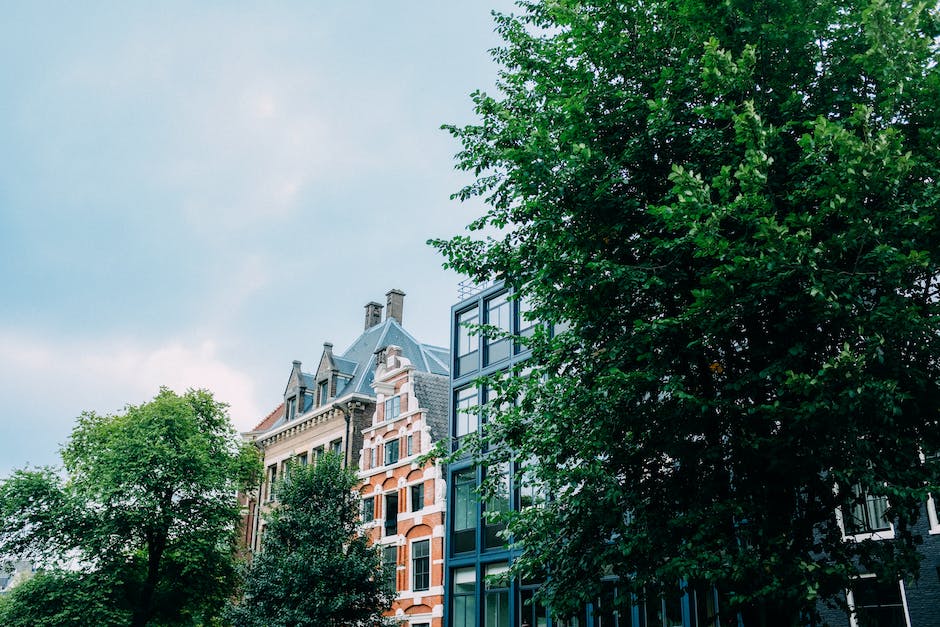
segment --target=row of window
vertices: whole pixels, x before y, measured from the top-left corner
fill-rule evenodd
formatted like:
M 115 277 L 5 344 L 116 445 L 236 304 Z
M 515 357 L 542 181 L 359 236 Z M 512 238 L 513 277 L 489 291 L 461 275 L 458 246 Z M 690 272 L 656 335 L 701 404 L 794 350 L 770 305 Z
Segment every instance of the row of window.
M 456 314 L 456 330 L 454 358 L 454 377 L 460 377 L 481 367 L 480 359 L 481 337 L 475 326 L 484 324 L 495 328 L 495 332 L 483 337 L 482 367 L 498 363 L 508 358 L 513 351 L 518 352 L 522 351 L 522 346 L 512 341 L 511 335 L 527 337 L 531 335 L 537 323 L 531 317 L 530 309 L 525 299 L 508 300 L 508 292 L 502 292 L 486 299 L 480 304 L 476 304 Z
M 507 576 L 508 562 L 481 565 L 478 573 L 476 565 L 451 569 L 451 627 L 507 627 L 524 624 L 534 627 L 547 627 L 550 621 L 553 627 L 584 627 L 590 624 L 594 627 L 719 627 L 719 595 L 712 586 L 688 586 L 659 594 L 650 593 L 645 600 L 631 603 L 626 610 L 618 610 L 615 605 L 619 592 L 615 582 L 608 582 L 603 586 L 602 593 L 577 616 L 554 616 L 533 597 L 539 584 L 522 581 L 511 581 Z
M 410 588 L 414 592 L 427 591 L 430 587 L 430 576 L 431 560 L 430 539 L 424 539 L 411 542 L 410 559 L 411 567 Z M 385 570 L 389 577 L 388 583 L 390 588 L 395 591 L 399 591 L 397 583 L 397 575 L 399 547 L 395 545 L 385 545 L 383 549 L 383 559 Z
M 889 539 L 893 537 L 894 528 L 887 515 L 889 504 L 887 497 L 883 495 L 875 495 L 858 484 L 851 489 L 857 500 L 848 508 L 844 508 L 840 511 L 838 519 L 845 536 L 860 539 L 871 537 L 877 539 Z M 927 500 L 926 507 L 930 534 L 940 533 L 940 523 L 934 498 L 930 495 Z
M 319 408 L 325 406 L 329 400 L 338 398 L 349 380 L 334 374 L 331 378 L 326 378 L 318 382 L 317 389 L 316 404 Z M 309 409 L 309 403 L 302 405 L 304 399 L 310 400 L 311 404 L 313 402 L 312 393 L 305 393 L 298 398 L 297 396 L 289 397 L 286 401 L 286 419 L 288 422 L 293 420 L 301 414 Z M 330 396 L 331 383 L 331 379 L 334 393 Z
M 384 495 L 384 519 L 383 523 L 384 535 L 388 536 L 398 534 L 399 494 L 397 490 Z M 410 486 L 407 490 L 410 500 L 409 508 L 411 512 L 417 512 L 425 507 L 425 485 L 423 482 Z M 362 499 L 362 522 L 367 523 L 377 520 L 381 516 L 376 512 L 377 501 L 375 496 L 369 496 Z
M 306 451 L 284 460 L 279 463 L 272 464 L 267 467 L 264 500 L 271 501 L 276 499 L 275 485 L 279 476 L 284 477 L 289 476 L 290 468 L 295 465 L 305 466 L 309 463 L 314 463 L 324 455 L 327 450 L 337 455 L 343 456 L 343 440 L 339 438 L 330 442 L 328 448 L 324 446 L 318 446 L 310 451 Z
M 364 458 L 365 469 L 372 469 L 387 465 L 391 465 L 397 463 L 403 456 L 408 457 L 420 453 L 420 438 L 414 434 L 410 434 L 402 438 L 397 438 L 386 442 L 380 446 L 374 446 L 367 449 L 368 453 Z M 381 451 L 381 459 L 379 456 Z
M 543 504 L 546 499 L 546 494 L 515 465 L 499 464 L 479 473 L 476 468 L 471 467 L 453 473 L 451 478 L 450 535 L 450 551 L 452 555 L 471 553 L 479 549 L 484 551 L 504 548 L 507 543 L 502 533 L 506 527 L 503 522 L 488 519 L 487 513 L 501 514 L 505 512 Z M 478 496 L 479 480 L 488 480 L 494 489 L 484 500 Z

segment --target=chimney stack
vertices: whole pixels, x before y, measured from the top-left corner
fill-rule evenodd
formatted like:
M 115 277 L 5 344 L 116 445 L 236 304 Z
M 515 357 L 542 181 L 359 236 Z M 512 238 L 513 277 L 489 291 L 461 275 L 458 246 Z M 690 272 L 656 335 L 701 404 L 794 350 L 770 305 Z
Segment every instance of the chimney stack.
M 403 291 L 397 289 L 393 289 L 386 293 L 387 298 L 386 319 L 393 318 L 401 325 L 403 324 L 402 320 L 403 310 L 403 301 L 405 294 Z
M 365 321 L 364 330 L 367 330 L 381 323 L 382 319 L 382 313 L 383 305 L 373 301 L 365 304 Z

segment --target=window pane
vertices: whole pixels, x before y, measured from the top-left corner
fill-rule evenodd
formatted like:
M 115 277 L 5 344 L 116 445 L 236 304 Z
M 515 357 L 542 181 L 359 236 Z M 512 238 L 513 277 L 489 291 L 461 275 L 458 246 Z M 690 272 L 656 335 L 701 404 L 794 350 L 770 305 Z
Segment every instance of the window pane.
M 457 315 L 457 322 L 456 372 L 456 376 L 478 369 L 478 361 L 479 337 L 477 331 L 468 329 L 465 325 L 469 324 L 474 325 L 479 324 L 478 309 L 475 307 Z
M 478 414 L 479 409 L 478 404 L 477 389 L 473 387 L 458 390 L 455 405 L 455 435 L 458 439 L 468 434 L 477 432 L 479 419 Z
M 453 627 L 476 627 L 476 605 L 475 601 L 476 585 L 475 567 L 454 569 L 452 579 L 453 601 Z
M 890 523 L 885 516 L 888 506 L 887 497 L 880 495 L 873 495 L 861 486 L 857 485 L 853 487 L 853 495 L 862 499 L 854 504 L 849 508 L 849 514 L 844 517 L 844 526 L 847 534 L 871 533 L 890 529 Z
M 383 549 L 383 561 L 385 568 L 385 572 L 388 578 L 387 582 L 391 590 L 397 590 L 397 554 L 398 550 L 397 546 L 385 546 Z
M 509 564 L 503 563 L 487 565 L 486 570 L 486 577 L 485 614 L 484 627 L 509 627 L 509 583 L 506 577 Z
M 904 613 L 900 587 L 897 581 L 881 581 L 873 577 L 859 579 L 853 587 L 853 594 L 859 627 L 906 627 L 906 619 Z
M 393 493 L 385 496 L 385 535 L 393 535 L 397 533 L 398 501 L 397 493 Z
M 411 487 L 411 497 L 412 511 L 418 511 L 424 507 L 424 484 L 422 483 Z
M 397 395 L 385 401 L 385 421 L 396 419 L 400 415 L 401 409 L 401 395 Z
M 475 473 L 472 469 L 454 474 L 453 534 L 451 546 L 455 554 L 474 550 L 476 546 L 477 502 Z
M 429 589 L 430 583 L 430 540 L 416 541 L 412 545 L 412 561 L 413 583 L 413 590 L 417 591 L 421 591 Z
M 396 439 L 385 444 L 385 464 L 391 464 L 396 463 L 399 459 L 399 440 Z

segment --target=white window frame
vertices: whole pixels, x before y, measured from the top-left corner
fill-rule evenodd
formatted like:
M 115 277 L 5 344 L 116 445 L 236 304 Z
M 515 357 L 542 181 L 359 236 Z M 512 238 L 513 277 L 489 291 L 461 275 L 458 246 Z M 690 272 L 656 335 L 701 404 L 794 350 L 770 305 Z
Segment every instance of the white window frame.
M 409 541 L 409 549 L 408 554 L 409 562 L 408 566 L 409 572 L 409 589 L 414 592 L 418 592 L 427 593 L 432 588 L 433 562 L 433 555 L 432 536 L 417 538 Z M 428 587 L 420 590 L 415 589 L 415 579 L 416 571 L 414 567 L 415 563 L 414 545 L 418 542 L 428 542 L 428 554 L 427 558 L 428 568 Z
M 851 589 L 846 589 L 846 599 L 849 611 L 850 627 L 860 627 L 856 616 L 854 594 Z M 903 580 L 898 580 L 900 595 L 906 626 L 911 627 L 911 622 L 908 605 L 906 597 L 906 589 Z M 875 578 L 875 574 L 860 574 L 857 579 Z
M 940 534 L 940 517 L 938 517 L 937 504 L 932 494 L 928 494 L 926 505 L 927 513 L 929 524 L 929 534 L 932 535 Z
M 894 523 L 888 520 L 889 528 L 882 530 L 852 534 L 847 533 L 844 518 L 843 509 L 839 506 L 836 510 L 836 517 L 837 523 L 842 534 L 843 541 L 850 541 L 859 542 L 870 539 L 873 540 L 893 540 L 895 537 L 895 528 Z M 890 509 L 890 501 L 886 504 Z

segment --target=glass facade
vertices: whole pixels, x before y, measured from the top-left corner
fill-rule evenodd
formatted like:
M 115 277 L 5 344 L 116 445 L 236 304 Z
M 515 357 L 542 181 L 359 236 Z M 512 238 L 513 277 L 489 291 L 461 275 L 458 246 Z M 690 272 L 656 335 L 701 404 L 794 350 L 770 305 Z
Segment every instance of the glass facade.
M 535 598 L 540 581 L 521 581 L 505 576 L 515 556 L 503 524 L 492 515 L 515 509 L 544 506 L 549 496 L 533 475 L 539 460 L 530 459 L 480 468 L 469 456 L 447 464 L 447 506 L 445 548 L 445 606 L 444 627 L 654 627 L 718 627 L 718 599 L 713 588 L 679 585 L 650 595 L 642 602 L 619 603 L 617 583 L 614 579 L 605 585 L 602 594 L 575 616 L 555 616 Z M 450 431 L 453 450 L 459 450 L 466 437 L 485 428 L 485 408 L 496 399 L 493 391 L 478 384 L 478 377 L 492 377 L 513 370 L 527 376 L 523 363 L 530 353 L 523 344 L 504 334 L 511 332 L 519 336 L 532 336 L 539 323 L 532 318 L 528 304 L 513 296 L 502 286 L 496 285 L 454 306 L 451 311 L 453 368 L 451 383 L 452 397 Z M 464 326 L 482 324 L 494 327 L 482 339 Z M 484 480 L 488 489 L 482 497 L 478 488 Z

